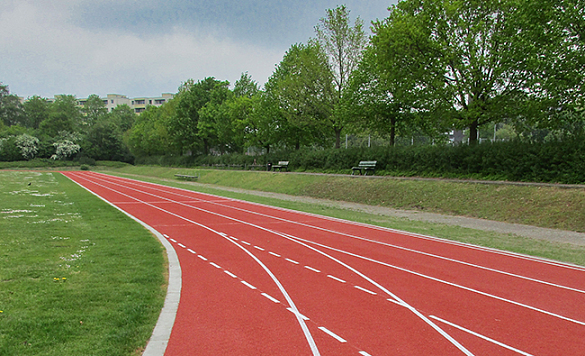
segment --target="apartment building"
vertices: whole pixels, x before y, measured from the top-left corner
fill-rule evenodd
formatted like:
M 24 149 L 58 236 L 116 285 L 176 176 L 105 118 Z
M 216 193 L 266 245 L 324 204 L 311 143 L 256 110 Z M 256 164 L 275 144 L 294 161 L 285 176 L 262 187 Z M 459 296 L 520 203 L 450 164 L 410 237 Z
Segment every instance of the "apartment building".
M 152 105 L 156 106 L 160 106 L 174 97 L 174 94 L 170 93 L 162 93 L 162 95 L 158 97 L 143 97 L 129 98 L 125 95 L 115 94 L 107 94 L 107 96 L 99 99 L 102 99 L 108 111 L 109 112 L 119 105 L 127 105 L 134 110 L 134 112 L 138 114 L 146 110 L 146 107 Z M 81 98 L 77 100 L 80 107 L 83 107 L 87 101 L 87 98 Z

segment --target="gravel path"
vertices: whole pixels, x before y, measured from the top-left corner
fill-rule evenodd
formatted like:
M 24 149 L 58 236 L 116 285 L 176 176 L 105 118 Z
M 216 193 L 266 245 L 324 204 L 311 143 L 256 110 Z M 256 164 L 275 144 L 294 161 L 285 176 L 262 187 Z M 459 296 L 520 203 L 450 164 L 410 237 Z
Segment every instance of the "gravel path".
M 524 237 L 571 244 L 581 246 L 585 246 L 585 233 L 581 233 L 526 225 L 509 223 L 473 218 L 458 216 L 451 216 L 433 213 L 414 211 L 400 210 L 384 207 L 314 198 L 242 189 L 192 182 L 188 182 L 190 184 L 228 191 L 278 199 L 283 200 L 301 202 L 351 210 L 384 216 L 403 218 L 419 221 L 458 226 L 486 231 L 492 231 L 505 234 L 512 234 Z

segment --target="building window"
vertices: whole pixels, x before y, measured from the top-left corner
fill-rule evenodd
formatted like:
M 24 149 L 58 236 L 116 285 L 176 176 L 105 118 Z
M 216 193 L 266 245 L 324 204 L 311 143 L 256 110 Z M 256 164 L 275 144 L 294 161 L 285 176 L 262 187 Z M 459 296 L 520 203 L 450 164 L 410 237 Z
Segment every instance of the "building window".
M 149 104 L 152 104 L 152 100 L 149 100 Z
M 111 103 L 112 104 L 114 104 L 114 100 L 112 98 Z
M 145 104 L 145 100 L 136 100 L 136 105 L 143 105 Z
M 146 108 L 135 108 L 135 113 L 140 113 L 146 110 L 144 109 Z
M 156 105 L 161 105 L 165 103 L 165 99 L 156 99 L 155 102 Z

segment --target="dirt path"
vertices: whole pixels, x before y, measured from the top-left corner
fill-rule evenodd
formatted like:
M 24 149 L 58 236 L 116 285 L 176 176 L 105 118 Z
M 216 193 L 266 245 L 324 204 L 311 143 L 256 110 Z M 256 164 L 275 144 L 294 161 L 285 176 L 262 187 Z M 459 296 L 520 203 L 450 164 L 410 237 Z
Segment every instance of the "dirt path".
M 473 218 L 458 216 L 453 216 L 415 211 L 400 210 L 377 206 L 346 202 L 329 200 L 267 192 L 241 189 L 208 184 L 204 184 L 193 182 L 189 182 L 188 184 L 228 191 L 278 199 L 283 200 L 300 202 L 320 205 L 368 213 L 377 215 L 394 217 L 426 222 L 458 226 L 486 231 L 492 231 L 505 234 L 512 234 L 524 237 L 571 244 L 581 246 L 585 246 L 585 233 L 581 233 L 526 225 L 509 223 Z

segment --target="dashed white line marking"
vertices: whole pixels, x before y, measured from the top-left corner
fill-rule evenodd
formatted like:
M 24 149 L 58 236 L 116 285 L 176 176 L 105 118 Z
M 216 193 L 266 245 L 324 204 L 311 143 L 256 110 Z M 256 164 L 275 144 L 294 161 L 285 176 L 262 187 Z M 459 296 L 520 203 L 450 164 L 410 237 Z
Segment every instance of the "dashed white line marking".
M 171 241 L 176 243 L 177 241 L 176 240 L 171 238 L 170 241 L 171 239 Z
M 253 290 L 257 289 L 256 287 L 252 285 L 245 281 L 241 281 L 241 283 L 252 289 L 255 289 Z
M 266 250 L 258 246 L 256 246 L 254 245 L 253 247 L 259 250 L 264 251 Z
M 332 279 L 342 283 L 346 283 L 346 281 L 337 277 L 330 275 L 328 275 L 326 276 Z
M 247 242 L 242 240 L 241 243 L 248 245 L 251 245 L 251 243 Z
M 267 298 L 275 303 L 280 303 L 280 301 L 273 297 L 265 293 L 261 293 L 261 295 Z
M 268 253 L 276 257 L 280 257 L 282 256 L 278 254 L 273 252 L 270 252 Z
M 327 328 L 323 327 L 317 327 L 321 330 L 331 336 L 337 340 L 342 343 L 346 343 L 347 341 L 329 330 Z
M 170 237 L 166 234 L 164 234 L 162 235 L 166 238 L 168 238 Z
M 358 286 L 353 286 L 356 288 L 370 294 L 375 295 L 378 293 L 369 290 L 365 288 Z
M 212 262 L 210 262 L 210 266 L 211 264 L 212 266 L 217 268 L 220 269 L 222 268 L 218 265 Z
M 227 237 L 227 234 L 222 232 L 218 232 L 218 234 L 224 237 Z
M 321 271 L 317 269 L 313 268 L 309 266 L 304 266 L 304 268 L 308 269 L 315 272 L 320 273 Z
M 285 258 L 285 260 L 294 264 L 299 264 L 299 262 L 292 260 L 288 258 Z
M 205 257 L 201 255 L 197 255 L 197 257 L 205 261 L 207 261 L 207 257 L 206 259 Z
M 303 319 L 304 320 L 306 321 L 311 320 L 309 318 L 300 313 L 298 313 L 294 310 L 291 308 L 287 308 L 287 310 Z
M 196 252 L 191 249 L 186 249 L 193 254 L 196 254 Z
M 233 278 L 237 278 L 237 276 L 230 272 L 226 270 L 224 270 L 224 274 L 225 273 L 231 277 Z
M 371 356 L 370 354 L 364 351 L 360 351 L 359 354 L 363 356 Z
M 229 238 L 235 240 L 235 241 L 239 241 L 240 240 L 232 236 L 228 236 Z
M 186 246 L 181 243 L 178 243 L 178 247 L 179 246 L 183 248 L 186 248 Z

